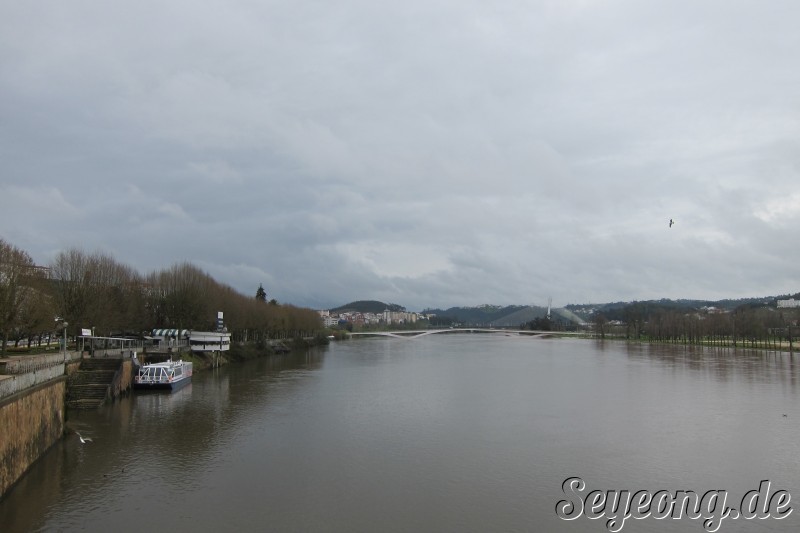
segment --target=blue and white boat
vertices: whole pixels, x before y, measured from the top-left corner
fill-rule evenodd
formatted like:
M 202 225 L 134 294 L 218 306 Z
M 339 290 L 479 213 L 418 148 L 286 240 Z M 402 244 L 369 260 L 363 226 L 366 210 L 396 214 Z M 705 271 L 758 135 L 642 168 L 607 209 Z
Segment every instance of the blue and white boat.
M 191 382 L 192 370 L 192 363 L 180 360 L 176 362 L 169 360 L 167 362 L 147 364 L 140 367 L 138 372 L 134 379 L 134 388 L 141 390 L 176 390 Z

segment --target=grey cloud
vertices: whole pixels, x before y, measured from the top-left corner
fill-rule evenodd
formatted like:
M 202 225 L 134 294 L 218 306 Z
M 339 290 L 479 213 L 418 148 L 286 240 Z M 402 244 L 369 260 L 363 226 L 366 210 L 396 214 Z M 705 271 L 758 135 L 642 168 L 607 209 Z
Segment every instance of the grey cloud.
M 319 307 L 357 298 L 386 299 L 412 308 L 486 303 L 542 303 L 551 295 L 556 303 L 671 297 L 732 297 L 797 291 L 795 270 L 800 254 L 788 244 L 799 217 L 797 59 L 800 41 L 793 24 L 800 12 L 795 3 L 672 2 L 646 5 L 636 1 L 494 3 L 444 0 L 380 5 L 367 1 L 299 2 L 151 3 L 8 3 L 0 8 L 0 153 L 2 160 L 0 234 L 45 264 L 64 246 L 103 249 L 144 272 L 188 259 L 248 295 L 262 282 L 278 300 Z M 29 206 L 47 207 L 32 217 Z

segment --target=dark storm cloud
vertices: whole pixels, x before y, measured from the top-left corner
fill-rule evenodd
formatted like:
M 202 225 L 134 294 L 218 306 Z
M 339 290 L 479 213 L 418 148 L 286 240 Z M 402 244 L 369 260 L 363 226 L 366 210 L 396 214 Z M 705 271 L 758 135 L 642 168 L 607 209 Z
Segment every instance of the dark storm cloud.
M 384 299 L 413 308 L 485 303 L 558 303 L 673 297 L 714 298 L 795 292 L 799 253 L 791 244 L 791 230 L 800 222 L 798 84 L 796 20 L 800 10 L 794 3 L 536 1 L 503 3 L 436 1 L 379 4 L 363 1 L 318 3 L 294 2 L 52 2 L 8 3 L 0 8 L 0 152 L 2 159 L 0 234 L 44 264 L 66 246 L 103 250 L 144 272 L 188 259 L 246 294 L 263 282 L 272 297 L 304 305 L 327 306 L 363 298 Z

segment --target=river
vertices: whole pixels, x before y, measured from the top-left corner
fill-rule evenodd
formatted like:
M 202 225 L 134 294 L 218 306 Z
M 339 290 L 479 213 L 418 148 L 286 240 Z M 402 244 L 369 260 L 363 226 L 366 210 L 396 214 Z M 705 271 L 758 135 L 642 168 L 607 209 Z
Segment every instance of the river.
M 599 519 L 562 520 L 556 513 L 557 502 L 581 500 L 590 490 L 635 492 L 726 491 L 728 506 L 739 507 L 742 496 L 769 479 L 769 493 L 785 490 L 800 506 L 800 371 L 796 358 L 780 353 L 479 334 L 449 334 L 407 339 L 368 338 L 332 343 L 329 347 L 262 359 L 195 374 L 192 384 L 175 393 L 134 394 L 98 411 L 68 411 L 67 426 L 93 439 L 82 445 L 73 433 L 52 448 L 0 503 L 0 531 L 244 531 L 421 532 L 605 532 L 611 508 Z M 720 531 L 797 531 L 800 511 L 787 513 L 788 504 L 781 508 L 784 519 L 718 519 Z M 647 518 L 623 520 L 623 531 L 703 531 L 703 519 L 655 519 L 656 512 Z M 585 491 L 562 486 L 572 476 L 586 483 Z

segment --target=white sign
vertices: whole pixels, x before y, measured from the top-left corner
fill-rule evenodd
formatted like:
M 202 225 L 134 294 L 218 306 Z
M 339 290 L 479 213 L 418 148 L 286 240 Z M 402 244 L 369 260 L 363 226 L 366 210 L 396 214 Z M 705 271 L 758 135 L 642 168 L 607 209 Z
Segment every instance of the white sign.
M 92 336 L 92 334 L 91 329 L 87 329 L 83 328 L 81 330 L 81 335 L 84 336 Z

